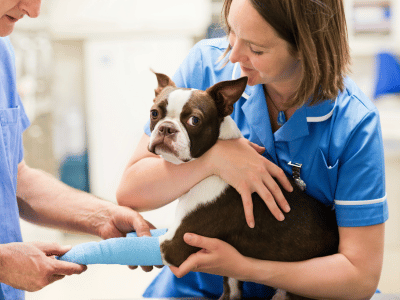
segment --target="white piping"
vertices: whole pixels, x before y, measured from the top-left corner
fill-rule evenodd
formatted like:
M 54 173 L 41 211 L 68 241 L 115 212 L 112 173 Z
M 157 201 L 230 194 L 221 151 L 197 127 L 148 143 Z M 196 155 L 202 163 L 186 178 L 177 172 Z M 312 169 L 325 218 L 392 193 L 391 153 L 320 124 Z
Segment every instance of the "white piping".
M 321 122 L 325 121 L 330 118 L 333 114 L 333 112 L 336 106 L 336 101 L 334 107 L 328 114 L 327 114 L 323 116 L 317 117 L 307 117 L 307 122 Z
M 386 194 L 383 198 L 370 200 L 364 200 L 352 201 L 340 200 L 336 200 L 334 201 L 336 205 L 344 205 L 348 206 L 361 205 L 368 205 L 373 204 L 382 203 L 385 201 L 386 201 L 387 196 Z
M 326 115 L 319 117 L 307 117 L 307 122 L 322 122 L 330 118 L 333 114 L 334 109 L 336 105 L 336 101 L 333 109 Z M 236 63 L 233 70 L 232 76 L 232 80 L 234 80 L 236 79 L 235 76 L 237 68 L 239 64 L 240 63 Z M 245 92 L 241 95 L 247 100 L 249 98 L 249 94 L 248 96 Z
M 233 70 L 232 76 L 232 80 L 233 80 L 237 79 L 235 77 L 236 70 L 239 63 L 236 63 Z

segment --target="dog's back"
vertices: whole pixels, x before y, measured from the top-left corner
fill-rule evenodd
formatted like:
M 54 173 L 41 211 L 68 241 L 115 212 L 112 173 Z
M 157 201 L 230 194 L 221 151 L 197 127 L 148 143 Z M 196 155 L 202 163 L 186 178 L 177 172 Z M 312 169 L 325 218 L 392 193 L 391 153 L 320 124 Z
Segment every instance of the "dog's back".
M 184 243 L 183 238 L 184 233 L 189 232 L 226 241 L 239 251 L 242 255 L 259 259 L 277 261 L 301 261 L 320 256 L 324 256 L 337 253 L 339 240 L 338 231 L 334 211 L 303 192 L 292 183 L 295 190 L 291 193 L 283 191 L 284 195 L 289 203 L 291 211 L 285 215 L 285 221 L 277 221 L 261 198 L 257 194 L 253 194 L 253 207 L 256 226 L 252 229 L 246 224 L 241 196 L 234 188 L 230 187 L 215 201 L 201 206 L 184 218 L 171 241 L 165 242 L 162 246 L 165 259 L 174 265 L 178 266 L 191 254 L 199 250 Z

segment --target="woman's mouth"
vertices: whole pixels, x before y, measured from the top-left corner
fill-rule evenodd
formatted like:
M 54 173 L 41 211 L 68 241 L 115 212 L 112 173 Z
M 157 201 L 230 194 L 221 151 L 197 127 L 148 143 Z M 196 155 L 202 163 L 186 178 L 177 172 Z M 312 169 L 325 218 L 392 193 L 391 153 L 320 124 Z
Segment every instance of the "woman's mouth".
M 19 19 L 13 17 L 8 15 L 5 16 L 9 19 L 9 21 L 14 23 L 18 21 Z
M 241 65 L 241 67 L 242 71 L 246 72 L 250 72 L 254 70 L 253 69 L 247 68 Z

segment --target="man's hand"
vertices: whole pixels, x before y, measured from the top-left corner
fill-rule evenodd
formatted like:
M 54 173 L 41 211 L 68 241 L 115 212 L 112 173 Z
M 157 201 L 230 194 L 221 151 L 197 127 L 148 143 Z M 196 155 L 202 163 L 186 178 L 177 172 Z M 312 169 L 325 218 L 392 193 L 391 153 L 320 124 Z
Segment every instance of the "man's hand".
M 111 212 L 109 219 L 105 223 L 100 230 L 100 236 L 104 239 L 119 237 L 124 237 L 128 232 L 136 231 L 138 237 L 145 236 L 151 236 L 150 229 L 156 229 L 153 225 L 147 221 L 137 212 L 129 208 L 121 206 L 115 206 Z M 151 266 L 142 266 L 143 271 L 148 272 L 154 268 Z M 137 269 L 137 266 L 128 266 L 132 269 Z
M 37 291 L 50 284 L 65 277 L 67 275 L 80 274 L 86 270 L 87 266 L 57 260 L 54 256 L 61 256 L 72 248 L 69 246 L 61 246 L 55 243 L 48 243 L 34 242 L 32 243 L 12 243 L 0 245 L 0 281 L 15 288 L 32 292 Z
M 191 246 L 202 248 L 203 249 L 191 255 L 181 264 L 179 268 L 170 266 L 171 271 L 178 277 L 181 278 L 191 271 L 196 272 L 200 272 L 231 277 L 240 280 L 244 280 L 244 272 L 243 267 L 246 265 L 245 260 L 246 258 L 230 245 L 225 242 L 218 239 L 209 238 L 189 233 L 184 234 L 184 241 Z

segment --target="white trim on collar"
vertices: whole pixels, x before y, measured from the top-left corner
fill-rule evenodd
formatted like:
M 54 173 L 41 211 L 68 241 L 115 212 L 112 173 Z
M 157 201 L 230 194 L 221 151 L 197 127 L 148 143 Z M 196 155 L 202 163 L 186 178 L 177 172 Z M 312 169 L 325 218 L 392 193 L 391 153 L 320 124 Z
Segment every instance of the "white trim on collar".
M 307 117 L 307 122 L 321 122 L 325 121 L 331 117 L 333 113 L 334 109 L 336 105 L 336 101 L 334 107 L 328 114 L 318 117 Z M 235 80 L 236 78 L 236 74 L 239 63 L 235 63 L 233 70 L 232 76 L 232 80 Z M 244 92 L 243 91 L 242 98 L 243 96 L 246 100 L 250 97 Z
M 237 68 L 239 64 L 240 63 L 236 63 L 233 70 L 232 76 L 232 80 L 235 80 L 236 79 L 235 76 Z
M 325 121 L 331 117 L 333 113 L 336 106 L 336 101 L 335 104 L 332 110 L 327 114 L 323 116 L 317 117 L 307 117 L 307 122 L 321 122 Z
M 385 196 L 379 199 L 367 200 L 350 201 L 342 200 L 336 200 L 334 201 L 336 205 L 346 205 L 350 206 L 359 205 L 366 205 L 373 204 L 382 203 L 386 200 L 387 196 L 386 194 Z

